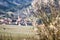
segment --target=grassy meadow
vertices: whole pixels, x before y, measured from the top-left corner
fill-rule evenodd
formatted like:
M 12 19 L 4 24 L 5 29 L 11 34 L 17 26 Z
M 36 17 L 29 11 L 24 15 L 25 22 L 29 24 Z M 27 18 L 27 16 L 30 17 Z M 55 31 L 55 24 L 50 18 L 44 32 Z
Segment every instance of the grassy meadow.
M 35 36 L 36 36 L 36 35 L 34 31 L 34 27 L 32 26 L 24 26 L 12 25 L 0 25 L 0 40 L 37 40 Z

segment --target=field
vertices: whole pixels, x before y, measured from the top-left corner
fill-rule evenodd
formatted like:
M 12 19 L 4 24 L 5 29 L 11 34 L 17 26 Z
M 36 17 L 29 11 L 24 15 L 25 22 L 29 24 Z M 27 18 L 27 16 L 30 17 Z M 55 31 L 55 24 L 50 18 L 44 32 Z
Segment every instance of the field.
M 0 25 L 0 40 L 38 40 L 35 38 L 36 34 L 35 33 L 37 32 L 34 32 L 34 27 L 32 26 L 24 26 L 12 25 Z

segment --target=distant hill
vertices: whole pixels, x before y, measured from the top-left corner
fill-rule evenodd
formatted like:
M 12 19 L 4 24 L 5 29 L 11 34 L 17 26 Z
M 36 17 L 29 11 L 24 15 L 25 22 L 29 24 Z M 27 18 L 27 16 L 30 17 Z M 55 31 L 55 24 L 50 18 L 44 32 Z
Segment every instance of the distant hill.
M 20 9 L 21 11 L 22 8 L 30 6 L 30 5 L 32 1 L 33 0 L 0 0 L 0 11 L 1 9 L 0 13 L 2 11 L 6 12 L 7 11 L 12 11 L 13 12 L 17 10 L 18 9 Z

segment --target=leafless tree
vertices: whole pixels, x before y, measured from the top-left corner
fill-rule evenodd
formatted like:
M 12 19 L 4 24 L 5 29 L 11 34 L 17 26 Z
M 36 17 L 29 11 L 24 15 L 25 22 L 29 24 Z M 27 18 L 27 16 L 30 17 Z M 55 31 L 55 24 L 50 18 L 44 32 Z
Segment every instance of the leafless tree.
M 36 16 L 37 18 L 42 19 L 42 22 L 43 22 L 44 26 L 41 27 L 41 26 L 37 26 L 38 29 L 39 30 L 39 34 L 38 34 L 40 38 L 40 40 L 60 40 L 59 38 L 60 36 L 57 36 L 60 35 L 59 33 L 60 33 L 59 29 L 60 30 L 60 21 L 59 20 L 60 20 L 60 8 L 58 3 L 57 4 L 54 3 L 57 2 L 56 0 L 50 1 L 50 0 L 48 0 L 47 4 L 46 3 L 43 3 L 43 1 L 42 0 L 35 0 L 33 1 L 32 6 L 34 10 L 34 16 Z M 50 10 L 50 12 L 48 13 L 46 12 L 46 8 L 49 7 Z M 59 34 L 57 35 L 57 34 Z M 57 4 L 58 4 L 58 5 Z

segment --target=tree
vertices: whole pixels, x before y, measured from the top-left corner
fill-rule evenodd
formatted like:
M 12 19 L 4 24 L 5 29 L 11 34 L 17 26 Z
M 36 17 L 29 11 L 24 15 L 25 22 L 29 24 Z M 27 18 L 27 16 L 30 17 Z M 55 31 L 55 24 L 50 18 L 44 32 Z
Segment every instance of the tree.
M 42 19 L 42 22 L 43 22 L 44 26 L 40 27 L 40 26 L 37 26 L 39 32 L 39 34 L 38 34 L 40 38 L 40 40 L 59 40 L 59 38 L 58 38 L 59 36 L 58 35 L 60 34 L 59 30 L 60 31 L 59 29 L 60 29 L 60 23 L 59 23 L 59 20 L 60 20 L 59 18 L 60 18 L 60 8 L 59 5 L 54 4 L 57 2 L 54 0 L 53 1 L 47 0 L 48 1 L 47 4 L 44 3 L 42 3 L 43 1 L 42 0 L 35 0 L 33 1 L 32 6 L 34 10 L 34 16 L 40 19 Z M 49 7 L 50 10 L 50 12 L 48 13 L 46 12 L 46 8 Z M 58 35 L 57 34 L 58 34 Z
M 7 12 L 6 14 L 7 18 L 9 17 L 13 18 L 11 17 L 14 17 L 14 13 L 12 12 Z

